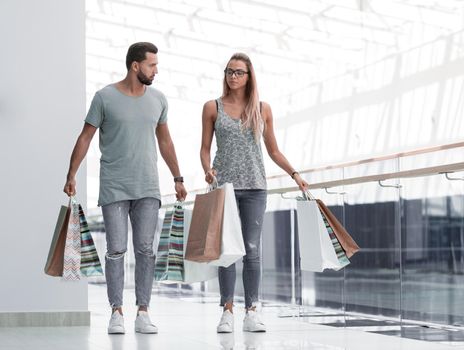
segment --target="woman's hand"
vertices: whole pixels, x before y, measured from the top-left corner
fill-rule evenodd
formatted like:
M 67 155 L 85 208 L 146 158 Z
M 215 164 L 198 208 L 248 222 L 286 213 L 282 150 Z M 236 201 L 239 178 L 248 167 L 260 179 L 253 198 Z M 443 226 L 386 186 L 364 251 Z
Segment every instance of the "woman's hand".
M 217 173 L 216 169 L 213 169 L 213 168 L 209 170 L 205 173 L 205 181 L 209 184 L 213 183 L 214 177 L 216 177 Z
M 294 179 L 297 184 L 302 192 L 304 192 L 308 191 L 309 187 L 309 184 L 300 176 L 301 175 L 297 173 L 294 175 Z

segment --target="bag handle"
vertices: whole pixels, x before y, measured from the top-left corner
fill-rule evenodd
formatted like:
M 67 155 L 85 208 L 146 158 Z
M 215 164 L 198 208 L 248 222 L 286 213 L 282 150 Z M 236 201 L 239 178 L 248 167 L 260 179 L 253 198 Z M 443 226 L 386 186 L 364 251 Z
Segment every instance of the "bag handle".
M 304 199 L 308 201 L 312 200 L 316 200 L 316 198 L 308 191 L 310 190 L 305 190 L 307 191 L 302 191 L 303 197 Z
M 176 200 L 176 201 L 173 206 L 175 208 L 183 209 L 184 204 L 183 201 L 184 200 Z
M 208 184 L 208 185 L 205 191 L 206 193 L 209 192 L 210 192 L 214 190 L 218 187 L 218 182 L 216 176 L 213 176 L 213 180 L 211 184 Z
M 72 205 L 77 205 L 78 203 L 76 198 L 75 195 L 71 195 L 73 196 L 69 196 L 68 208 L 69 207 Z

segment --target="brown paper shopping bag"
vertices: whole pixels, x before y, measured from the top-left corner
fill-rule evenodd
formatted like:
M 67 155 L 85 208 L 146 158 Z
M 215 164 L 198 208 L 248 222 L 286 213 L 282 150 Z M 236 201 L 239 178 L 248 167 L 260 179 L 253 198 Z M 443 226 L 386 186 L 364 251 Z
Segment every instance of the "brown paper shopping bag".
M 209 262 L 200 262 L 185 260 L 185 257 L 187 246 L 186 242 L 188 241 L 190 225 L 193 211 L 192 209 L 184 209 L 184 277 L 183 282 L 188 284 L 197 282 L 206 281 L 217 277 L 218 273 L 217 266 L 210 265 Z
M 52 240 L 49 251 L 48 257 L 45 265 L 44 272 L 51 276 L 62 276 L 63 272 L 63 265 L 65 245 L 68 225 L 70 214 L 70 207 L 65 206 L 61 206 Z
M 360 248 L 346 230 L 337 219 L 335 216 L 321 200 L 317 198 L 317 204 L 323 215 L 324 215 L 335 234 L 340 244 L 344 250 L 348 259 L 352 256 L 361 249 Z
M 221 256 L 216 260 L 210 261 L 209 264 L 219 266 L 227 267 L 243 257 L 246 253 L 241 226 L 241 222 L 238 211 L 234 188 L 232 183 L 226 183 L 219 187 L 225 189 L 224 212 L 222 222 L 221 249 Z
M 224 209 L 225 191 L 223 188 L 218 188 L 205 194 L 197 194 L 195 198 L 186 251 L 184 259 L 198 262 L 206 262 L 218 259 L 221 253 L 221 243 L 222 225 Z

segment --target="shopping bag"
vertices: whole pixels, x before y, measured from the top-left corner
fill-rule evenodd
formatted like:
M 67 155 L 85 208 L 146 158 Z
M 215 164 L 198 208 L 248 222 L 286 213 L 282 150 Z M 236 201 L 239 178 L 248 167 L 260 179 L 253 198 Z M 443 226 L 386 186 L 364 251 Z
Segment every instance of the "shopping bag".
M 48 275 L 53 276 L 62 276 L 63 270 L 64 250 L 65 246 L 67 229 L 69 220 L 70 212 L 70 207 L 65 206 L 61 206 L 57 220 L 54 232 L 50 246 L 48 255 L 46 263 L 44 268 L 44 272 Z
M 319 208 L 319 212 L 322 219 L 325 227 L 327 231 L 336 255 L 341 267 L 345 267 L 346 265 L 350 264 L 350 262 L 345 252 L 337 238 L 333 230 L 328 221 L 324 215 Z
M 319 198 L 316 201 L 321 212 L 328 222 L 339 242 L 345 252 L 347 257 L 349 258 L 353 255 L 360 250 L 360 248 L 346 230 L 337 219 L 333 213 L 329 209 Z
M 164 221 L 164 215 L 161 215 L 160 211 L 159 213 L 158 211 L 158 215 L 156 227 L 152 248 L 155 253 L 158 251 L 158 247 L 160 239 L 162 229 Z
M 68 223 L 64 253 L 63 266 L 63 272 L 62 276 L 65 281 L 76 281 L 80 279 L 81 248 L 80 229 L 79 209 L 77 201 L 74 197 L 70 197 L 69 208 L 70 206 L 70 215 Z
M 304 200 L 297 201 L 298 237 L 299 239 L 300 260 L 301 269 L 307 271 L 322 272 L 325 268 L 339 270 L 350 263 L 329 225 L 322 215 L 315 199 Z
M 183 272 L 184 274 L 183 257 L 184 251 L 183 247 L 184 243 L 184 209 L 180 203 L 176 203 L 173 209 L 166 212 L 161 233 L 156 257 L 155 270 L 155 281 L 174 282 L 183 282 Z
M 199 262 L 184 260 L 184 276 L 183 283 L 192 283 L 206 281 L 217 277 L 218 273 L 218 268 L 206 262 Z M 189 231 L 192 215 L 192 209 L 184 209 L 184 242 L 188 242 Z M 185 243 L 184 248 L 184 257 L 185 255 L 187 246 Z
M 197 194 L 195 199 L 185 256 L 186 260 L 201 262 L 206 262 L 218 259 L 221 253 L 221 240 L 222 222 L 224 210 L 225 188 L 217 188 L 204 194 Z
M 74 197 L 70 197 L 68 206 L 62 206 L 60 210 L 44 270 L 45 273 L 52 276 L 62 276 L 64 280 L 71 281 L 79 280 L 81 276 L 94 276 L 103 275 L 101 264 L 91 235 L 88 226 L 83 209 Z
M 223 219 L 222 221 L 221 254 L 217 260 L 213 260 L 208 263 L 212 265 L 227 267 L 243 257 L 246 253 L 241 227 L 241 223 L 238 211 L 237 206 L 233 184 L 231 183 L 226 183 L 219 188 L 224 188 L 225 193 Z
M 83 209 L 79 203 L 78 207 L 79 211 L 80 235 L 80 256 L 81 254 L 80 263 L 80 271 L 81 275 L 89 277 L 94 276 L 99 276 L 103 275 L 103 271 L 93 239 L 91 235 Z

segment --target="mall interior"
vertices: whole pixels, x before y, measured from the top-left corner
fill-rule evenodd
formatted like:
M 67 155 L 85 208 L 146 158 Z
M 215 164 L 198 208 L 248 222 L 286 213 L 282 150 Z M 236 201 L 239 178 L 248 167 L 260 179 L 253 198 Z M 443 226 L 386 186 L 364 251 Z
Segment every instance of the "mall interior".
M 460 0 L 96 0 L 1 0 L 0 5 L 0 138 L 1 170 L 0 339 L 0 350 L 49 349 L 304 349 L 321 350 L 464 349 L 464 3 Z M 344 268 L 307 271 L 301 262 L 305 249 L 296 200 L 301 195 L 291 178 L 264 153 L 268 191 L 261 247 L 260 312 L 268 330 L 264 333 L 242 332 L 244 308 L 241 259 L 237 263 L 235 331 L 219 335 L 215 329 L 220 316 L 218 278 L 189 284 L 154 282 L 149 314 L 159 329 L 158 334 L 136 334 L 131 327 L 136 315 L 134 288 L 134 255 L 132 245 L 125 255 L 125 335 L 111 335 L 106 332 L 111 310 L 107 302 L 105 276 L 83 278 L 72 283 L 43 273 L 60 206 L 69 203 L 63 191 L 70 156 L 95 92 L 125 77 L 125 56 L 129 45 L 139 41 L 153 42 L 158 48 L 158 73 L 152 86 L 164 93 L 169 103 L 168 122 L 188 196 L 184 207 L 192 209 L 196 194 L 206 193 L 206 185 L 199 157 L 203 104 L 222 95 L 223 69 L 234 52 L 243 52 L 250 56 L 256 72 L 260 98 L 271 105 L 278 147 L 309 184 L 311 195 L 323 201 L 361 248 Z M 77 201 L 83 206 L 101 263 L 105 264 L 105 229 L 98 200 L 100 153 L 96 136 L 77 175 Z M 175 203 L 172 175 L 160 156 L 158 164 L 163 206 L 158 216 L 161 229 L 164 215 Z

